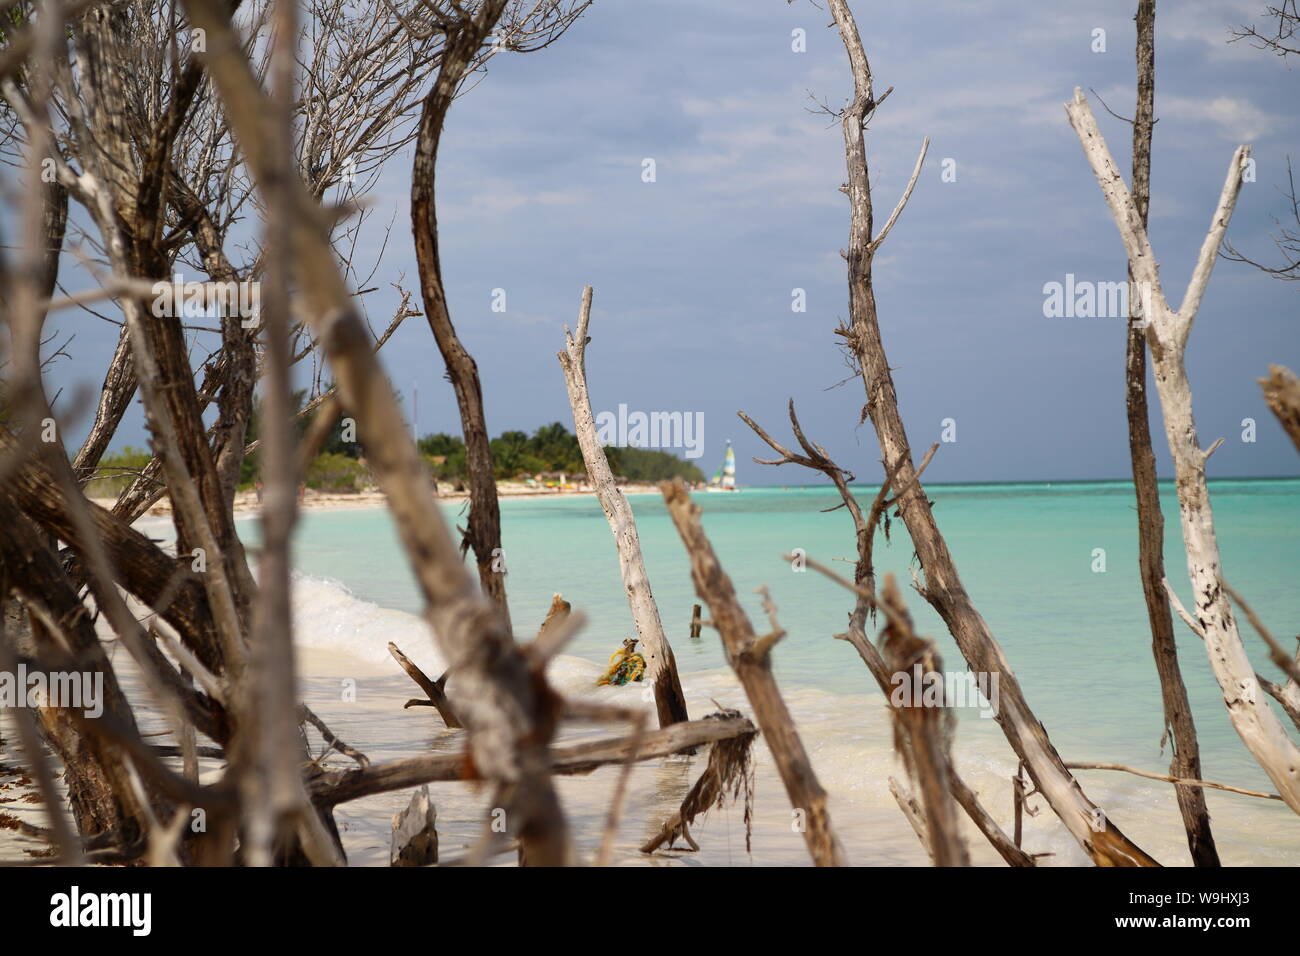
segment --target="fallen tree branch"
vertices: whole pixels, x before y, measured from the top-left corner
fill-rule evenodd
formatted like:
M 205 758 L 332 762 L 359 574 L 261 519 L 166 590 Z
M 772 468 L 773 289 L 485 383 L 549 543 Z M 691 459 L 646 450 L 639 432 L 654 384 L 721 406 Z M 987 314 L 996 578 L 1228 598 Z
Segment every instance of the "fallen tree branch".
M 299 719 L 312 724 L 319 732 L 327 745 L 342 754 L 349 757 L 358 763 L 363 768 L 368 767 L 372 764 L 367 756 L 339 739 L 321 719 L 304 703 L 299 703 L 298 708 Z
M 751 853 L 753 774 L 750 758 L 754 732 L 715 742 L 711 750 L 706 768 L 689 791 L 677 812 L 664 823 L 658 834 L 640 846 L 641 853 L 652 853 L 666 842 L 670 849 L 677 838 L 685 839 L 693 852 L 700 849 L 689 833 L 689 827 L 697 818 L 713 808 L 720 808 L 729 800 L 733 803 L 743 798 L 746 833 L 746 852 Z M 738 711 L 726 711 L 705 719 L 733 719 L 741 717 Z
M 1180 786 L 1214 789 L 1254 797 L 1282 801 L 1282 797 L 1276 794 L 1249 790 L 1225 784 L 1190 778 L 1181 778 L 1143 770 L 1116 763 L 1084 762 L 1069 762 L 1067 768 L 1082 770 L 1107 770 L 1124 772 L 1150 779 L 1162 781 Z
M 609 764 L 621 763 L 631 758 L 638 761 L 660 758 L 709 743 L 755 732 L 754 725 L 746 718 L 705 719 L 679 723 L 643 734 L 640 743 L 634 745 L 634 736 L 607 739 L 554 748 L 551 753 L 551 771 L 560 775 L 583 775 Z M 379 793 L 408 788 L 431 782 L 450 782 L 475 779 L 463 754 L 439 754 L 414 757 L 347 771 L 328 771 L 308 783 L 314 799 L 319 804 L 330 806 Z
M 427 696 L 431 705 L 437 709 L 447 727 L 458 728 L 463 726 L 449 702 L 443 689 L 448 675 L 444 674 L 438 681 L 431 680 L 420 668 L 407 658 L 395 644 L 391 642 L 387 645 L 389 652 L 410 677 L 420 686 Z

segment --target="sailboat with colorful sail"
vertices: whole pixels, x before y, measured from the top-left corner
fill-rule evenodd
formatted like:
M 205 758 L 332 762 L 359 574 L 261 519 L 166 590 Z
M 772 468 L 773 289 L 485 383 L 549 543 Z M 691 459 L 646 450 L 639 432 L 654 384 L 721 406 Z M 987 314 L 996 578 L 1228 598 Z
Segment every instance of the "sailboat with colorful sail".
M 735 457 L 731 441 L 728 439 L 724 460 L 705 489 L 709 492 L 734 492 L 739 490 L 736 485 L 736 472 Z

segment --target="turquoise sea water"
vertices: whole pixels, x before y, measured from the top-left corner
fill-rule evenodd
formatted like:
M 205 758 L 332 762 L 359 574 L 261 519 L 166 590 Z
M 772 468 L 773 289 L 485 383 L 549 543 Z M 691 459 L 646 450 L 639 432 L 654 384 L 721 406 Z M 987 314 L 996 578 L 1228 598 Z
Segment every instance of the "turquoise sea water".
M 934 485 L 927 489 L 966 586 L 1001 644 L 1030 701 L 1066 759 L 1116 761 L 1163 770 L 1160 696 L 1136 565 L 1135 513 L 1131 488 L 1126 482 Z M 852 595 L 813 572 L 795 573 L 781 555 L 798 548 L 823 562 L 854 557 L 851 523 L 843 511 L 822 513 L 838 501 L 832 488 L 749 488 L 735 495 L 698 494 L 706 529 L 758 627 L 763 622 L 754 588 L 768 584 L 788 634 L 774 657 L 781 684 L 855 697 L 877 693 L 855 651 L 830 636 L 843 628 Z M 633 632 L 609 527 L 594 496 L 503 499 L 501 506 L 510 603 L 518 634 L 530 638 L 556 591 L 586 612 L 590 621 L 568 652 L 601 663 Z M 1288 643 L 1300 624 L 1300 479 L 1213 482 L 1212 497 L 1226 577 L 1252 604 L 1277 637 Z M 417 591 L 386 510 L 305 513 L 297 536 L 295 564 L 301 574 L 325 586 L 337 584 L 362 601 L 387 609 L 419 612 Z M 684 551 L 657 494 L 631 497 L 654 593 L 684 678 L 725 668 L 717 635 L 706 629 L 700 641 L 687 638 L 693 593 Z M 1231 728 L 1199 640 L 1176 620 L 1181 660 L 1199 730 L 1206 778 L 1262 789 L 1270 788 Z M 1163 487 L 1167 572 L 1186 605 L 1190 601 L 1173 487 Z M 894 522 L 892 542 L 876 542 L 876 568 L 910 582 L 911 547 L 901 522 Z M 907 599 L 921 631 L 938 639 L 949 671 L 965 665 L 938 618 L 909 588 Z M 1277 677 L 1254 633 L 1242 632 L 1261 673 Z M 338 641 L 368 641 L 380 648 L 390 635 L 348 631 Z M 464 524 L 462 505 L 447 506 L 448 519 Z M 1097 548 L 1105 550 L 1105 573 L 1093 571 Z M 835 565 L 851 575 L 852 563 Z

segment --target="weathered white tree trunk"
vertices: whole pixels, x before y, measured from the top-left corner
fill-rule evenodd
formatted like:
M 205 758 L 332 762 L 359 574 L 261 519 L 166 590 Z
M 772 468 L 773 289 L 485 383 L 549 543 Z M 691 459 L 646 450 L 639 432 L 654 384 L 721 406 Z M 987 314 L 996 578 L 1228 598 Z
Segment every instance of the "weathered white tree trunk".
M 1220 575 L 1220 560 L 1205 473 L 1206 452 L 1200 447 L 1193 415 L 1192 394 L 1184 363 L 1186 344 L 1238 195 L 1249 147 L 1242 146 L 1234 153 L 1216 210 L 1180 309 L 1171 310 L 1161 289 L 1156 260 L 1136 208 L 1083 95 L 1078 89 L 1066 109 L 1119 229 L 1142 300 L 1158 395 L 1161 402 L 1166 433 L 1175 468 L 1182 530 L 1195 604 L 1193 614 L 1234 728 L 1288 805 L 1300 814 L 1300 752 L 1259 692 L 1254 669 L 1248 659 Z
M 585 378 L 585 350 L 593 290 L 588 285 L 584 290 L 576 337 L 565 328 L 566 349 L 557 354 L 564 373 L 577 435 L 590 482 L 595 489 L 615 539 L 623 582 L 634 623 L 646 660 L 648 676 L 653 685 L 660 728 L 689 719 L 671 647 L 665 634 L 645 569 L 634 517 L 626 497 L 618 487 L 597 433 Z
M 1130 309 L 1125 338 L 1125 392 L 1131 468 L 1134 486 L 1138 536 L 1138 567 L 1150 627 L 1152 652 L 1161 688 L 1162 707 L 1171 742 L 1170 774 L 1175 777 L 1197 779 L 1202 776 L 1199 748 L 1191 706 L 1179 666 L 1173 617 L 1164 586 L 1164 518 L 1161 509 L 1147 393 L 1147 351 L 1145 339 L 1145 317 Z M 1137 0 L 1136 58 L 1138 91 L 1133 124 L 1132 153 L 1132 196 L 1144 228 L 1149 208 L 1151 152 L 1154 125 L 1156 0 Z M 1190 786 L 1176 786 L 1175 791 L 1194 866 L 1220 867 L 1203 789 Z
M 847 255 L 851 325 L 842 332 L 857 358 L 868 399 L 866 409 L 878 437 L 884 461 L 892 464 L 899 511 L 908 531 L 925 576 L 920 592 L 941 616 L 973 672 L 1000 675 L 1000 705 L 997 720 L 1013 750 L 1024 763 L 1036 787 L 1090 858 L 1100 866 L 1156 865 L 1156 861 L 1131 841 L 1093 804 L 1064 765 L 1046 731 L 1033 713 L 1001 648 L 965 589 L 913 465 L 909 439 L 900 413 L 891 370 L 881 338 L 872 281 L 872 265 L 875 254 L 906 203 L 919 170 L 915 170 L 901 200 L 879 234 L 874 234 L 871 187 L 864 133 L 865 125 L 884 97 L 876 100 L 869 64 L 847 0 L 830 0 L 829 7 L 844 43 L 854 77 L 855 97 L 841 115 L 852 217 Z

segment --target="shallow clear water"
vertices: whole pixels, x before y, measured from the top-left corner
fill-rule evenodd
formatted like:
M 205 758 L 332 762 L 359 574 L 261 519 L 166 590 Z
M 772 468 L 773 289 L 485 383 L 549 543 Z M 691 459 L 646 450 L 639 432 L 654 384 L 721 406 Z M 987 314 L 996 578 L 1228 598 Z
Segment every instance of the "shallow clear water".
M 1035 710 L 1066 760 L 1121 762 L 1164 772 L 1160 696 L 1136 566 L 1135 515 L 1131 487 L 1116 482 L 930 486 L 935 512 L 973 600 L 1000 641 Z M 862 791 L 882 807 L 891 807 L 883 779 L 894 772 L 880 695 L 851 647 L 830 637 L 844 626 L 852 595 L 813 572 L 796 573 L 782 555 L 798 548 L 823 562 L 854 557 L 850 518 L 842 511 L 822 513 L 838 501 L 833 489 L 748 488 L 736 495 L 697 495 L 706 529 L 758 627 L 763 620 L 754 588 L 768 584 L 788 635 L 775 652 L 776 673 L 793 707 L 832 795 Z M 386 510 L 305 513 L 296 542 L 300 643 L 385 662 L 388 639 L 436 667 L 418 612 L 418 594 Z M 590 618 L 567 652 L 577 657 L 562 682 L 578 692 L 632 629 L 609 527 L 593 496 L 504 499 L 501 505 L 511 611 L 520 636 L 531 636 L 557 590 Z M 1226 575 L 1281 640 L 1288 642 L 1300 619 L 1300 480 L 1216 481 L 1211 492 Z M 706 699 L 729 685 L 717 635 L 707 628 L 699 641 L 687 638 L 693 593 L 684 552 L 658 495 L 638 495 L 632 501 L 654 592 L 689 696 Z M 1197 721 L 1206 778 L 1260 790 L 1272 789 L 1231 728 L 1200 642 L 1176 620 L 1180 657 Z M 1216 825 L 1241 826 L 1274 862 L 1300 862 L 1300 824 L 1281 804 L 1215 795 Z M 1105 793 L 1133 813 L 1147 803 L 1161 808 L 1147 822 L 1166 855 L 1181 852 L 1170 787 L 1117 774 L 1093 774 L 1084 783 L 1090 794 Z M 964 770 L 997 789 L 1015 762 L 994 722 L 963 710 L 957 749 Z M 1186 604 L 1189 592 L 1172 487 L 1163 488 L 1167 573 Z M 893 523 L 893 542 L 877 541 L 876 568 L 910 581 L 911 548 L 901 522 Z M 905 593 L 920 630 L 938 639 L 949 671 L 965 665 L 936 615 L 909 588 Z M 1247 632 L 1246 643 L 1262 674 L 1274 673 L 1256 636 Z M 449 519 L 464 523 L 460 505 L 447 507 Z M 1256 858 L 1256 847 L 1238 849 L 1240 862 Z M 1105 572 L 1094 571 L 1098 549 L 1104 549 Z M 835 565 L 851 575 L 851 562 Z M 243 532 L 255 538 L 254 521 Z

